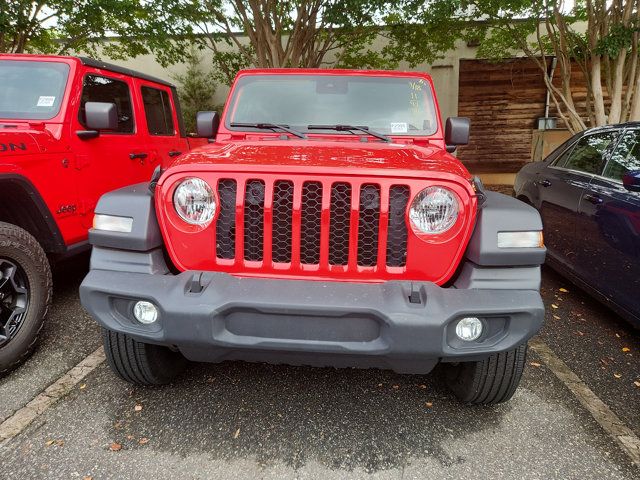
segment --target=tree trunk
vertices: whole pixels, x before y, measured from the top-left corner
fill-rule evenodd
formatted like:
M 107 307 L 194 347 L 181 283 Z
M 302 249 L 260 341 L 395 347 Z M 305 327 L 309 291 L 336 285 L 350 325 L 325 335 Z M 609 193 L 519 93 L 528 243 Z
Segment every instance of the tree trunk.
M 591 75 L 591 94 L 593 99 L 594 117 L 595 115 L 596 126 L 602 126 L 607 124 L 607 116 L 605 112 L 604 99 L 602 86 L 601 69 L 601 58 L 598 54 L 591 57 L 591 65 L 590 69 Z

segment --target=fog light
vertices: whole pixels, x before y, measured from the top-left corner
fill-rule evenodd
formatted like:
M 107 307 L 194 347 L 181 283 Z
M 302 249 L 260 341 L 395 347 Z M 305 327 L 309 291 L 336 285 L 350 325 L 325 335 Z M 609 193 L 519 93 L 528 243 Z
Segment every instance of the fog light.
M 482 323 L 480 319 L 475 317 L 465 317 L 458 322 L 456 326 L 456 335 L 461 339 L 465 341 L 473 341 L 479 338 L 482 333 L 483 328 Z
M 158 316 L 158 311 L 156 306 L 150 302 L 146 301 L 139 301 L 135 304 L 133 312 L 135 317 L 140 323 L 147 324 L 152 324 L 157 320 Z

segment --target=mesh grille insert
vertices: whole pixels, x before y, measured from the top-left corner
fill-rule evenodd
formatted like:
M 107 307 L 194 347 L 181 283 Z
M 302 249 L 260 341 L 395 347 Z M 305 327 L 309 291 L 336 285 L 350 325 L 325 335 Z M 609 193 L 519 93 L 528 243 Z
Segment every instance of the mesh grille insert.
M 319 182 L 304 182 L 302 190 L 302 204 L 301 221 L 300 244 L 300 260 L 302 264 L 318 264 L 320 260 L 320 247 L 322 196 L 322 184 Z
M 359 205 L 358 249 L 358 265 L 365 266 L 374 266 L 377 264 L 378 256 L 380 201 L 380 186 L 370 184 L 361 186 Z
M 344 183 L 333 183 L 331 193 L 330 225 L 329 242 L 329 262 L 333 265 L 348 265 L 349 255 L 350 219 L 351 197 L 351 185 Z
M 237 185 L 235 180 L 229 179 L 221 179 L 218 183 L 218 194 L 220 205 L 219 204 L 220 211 L 217 219 L 216 228 L 216 254 L 218 258 L 225 259 L 235 259 L 235 213 L 236 193 Z
M 244 259 L 250 261 L 261 261 L 263 257 L 264 223 L 264 213 L 265 185 L 263 181 L 259 180 L 251 180 L 246 183 L 244 210 Z
M 278 181 L 274 183 L 273 200 L 273 214 L 272 237 L 272 257 L 274 262 L 286 263 L 291 262 L 292 242 L 292 214 L 294 189 L 293 182 L 289 181 Z
M 405 216 L 409 195 L 409 188 L 405 185 L 393 185 L 389 192 L 389 216 L 387 246 L 387 265 L 394 267 L 402 267 L 406 265 L 407 251 L 407 236 L 408 236 Z

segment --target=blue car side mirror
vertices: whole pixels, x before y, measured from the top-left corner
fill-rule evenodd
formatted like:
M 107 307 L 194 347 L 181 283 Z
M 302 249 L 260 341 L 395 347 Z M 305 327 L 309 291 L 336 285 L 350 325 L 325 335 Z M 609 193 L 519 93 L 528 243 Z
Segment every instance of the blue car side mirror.
M 625 188 L 629 191 L 636 192 L 640 192 L 640 170 L 636 170 L 626 173 L 623 177 L 623 184 Z

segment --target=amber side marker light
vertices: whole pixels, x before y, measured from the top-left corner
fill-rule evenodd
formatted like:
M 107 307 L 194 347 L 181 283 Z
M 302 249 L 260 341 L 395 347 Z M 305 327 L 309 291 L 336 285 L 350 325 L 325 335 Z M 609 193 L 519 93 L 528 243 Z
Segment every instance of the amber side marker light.
M 519 232 L 498 232 L 497 237 L 497 246 L 500 248 L 542 248 L 544 245 L 543 235 L 542 231 L 521 231 Z

